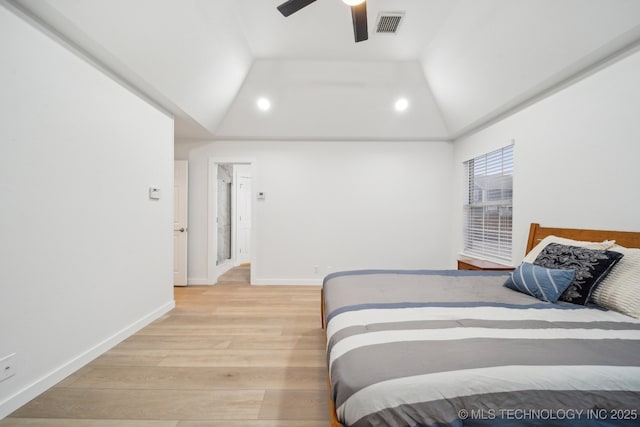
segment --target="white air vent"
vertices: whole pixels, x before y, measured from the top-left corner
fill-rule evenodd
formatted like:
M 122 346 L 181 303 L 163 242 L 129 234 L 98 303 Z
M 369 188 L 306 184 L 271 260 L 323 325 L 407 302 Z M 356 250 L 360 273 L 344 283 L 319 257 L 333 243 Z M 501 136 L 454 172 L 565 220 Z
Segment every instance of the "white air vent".
M 376 27 L 376 33 L 395 34 L 397 31 L 401 21 L 403 19 L 405 12 L 380 12 L 378 16 Z

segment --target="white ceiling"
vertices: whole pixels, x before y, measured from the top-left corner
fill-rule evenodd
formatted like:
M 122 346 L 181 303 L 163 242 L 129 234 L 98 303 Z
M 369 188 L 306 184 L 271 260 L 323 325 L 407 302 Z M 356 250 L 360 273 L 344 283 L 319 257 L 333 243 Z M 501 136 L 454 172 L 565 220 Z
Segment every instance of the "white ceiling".
M 216 132 L 220 139 L 279 139 L 283 138 L 297 140 L 321 139 L 414 140 L 448 140 L 448 133 L 436 103 L 426 85 L 422 69 L 418 61 L 360 61 L 278 60 L 262 59 L 255 61 L 242 87 Z M 257 96 L 264 96 L 271 100 L 272 107 L 268 112 L 259 111 L 255 106 Z M 395 112 L 394 105 L 399 98 L 406 98 L 410 104 L 408 109 L 401 113 Z
M 357 139 L 451 139 L 498 118 L 613 56 L 640 45 L 640 0 L 367 0 L 369 41 L 353 43 L 350 9 L 339 0 L 320 0 L 285 19 L 275 8 L 282 0 L 5 0 L 35 17 L 144 95 L 176 116 L 176 138 Z M 373 30 L 380 11 L 404 11 L 406 15 L 396 35 L 378 35 Z M 410 112 L 399 117 L 385 104 L 401 94 L 410 98 Z M 269 115 L 256 114 L 254 104 L 256 96 L 270 94 L 277 101 Z
M 250 49 L 254 57 L 262 59 L 280 59 L 392 61 L 397 60 L 418 60 L 426 48 L 436 35 L 460 0 L 367 0 L 369 40 L 355 44 L 353 33 L 351 11 L 341 0 L 318 0 L 300 11 L 285 19 L 275 8 L 285 0 L 237 0 L 237 12 Z M 397 34 L 375 34 L 375 23 L 379 13 L 402 11 L 406 13 Z

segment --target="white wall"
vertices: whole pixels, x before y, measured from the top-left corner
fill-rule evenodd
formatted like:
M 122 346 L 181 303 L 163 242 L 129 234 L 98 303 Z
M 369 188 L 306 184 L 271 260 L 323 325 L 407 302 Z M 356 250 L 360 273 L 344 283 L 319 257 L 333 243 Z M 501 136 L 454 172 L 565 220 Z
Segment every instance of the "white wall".
M 207 171 L 209 158 L 254 158 L 253 192 L 265 191 L 266 201 L 254 201 L 253 209 L 252 281 L 259 284 L 320 283 L 325 274 L 333 270 L 364 268 L 452 268 L 450 237 L 451 176 L 452 148 L 448 142 L 377 142 L 293 141 L 282 142 L 264 141 L 229 141 L 223 142 L 176 144 L 176 157 L 190 159 L 189 272 L 191 283 L 206 283 L 208 258 L 207 247 Z M 314 274 L 313 265 L 320 267 Z
M 455 188 L 459 190 L 454 201 L 454 248 L 461 249 L 462 204 L 464 200 L 462 177 L 462 162 L 484 152 L 507 145 L 511 140 L 515 140 L 513 263 L 519 263 L 524 253 L 529 224 L 534 221 L 547 226 L 640 231 L 640 168 L 637 163 L 640 158 L 640 52 L 636 52 L 614 64 L 498 123 L 474 135 L 455 142 L 454 168 Z
M 172 307 L 172 210 L 173 120 L 141 100 L 68 50 L 0 5 L 0 86 L 0 227 L 0 357 L 15 352 L 15 376 L 0 383 L 0 419 L 13 410 Z M 158 201 L 148 200 L 148 186 L 161 187 L 164 197 Z

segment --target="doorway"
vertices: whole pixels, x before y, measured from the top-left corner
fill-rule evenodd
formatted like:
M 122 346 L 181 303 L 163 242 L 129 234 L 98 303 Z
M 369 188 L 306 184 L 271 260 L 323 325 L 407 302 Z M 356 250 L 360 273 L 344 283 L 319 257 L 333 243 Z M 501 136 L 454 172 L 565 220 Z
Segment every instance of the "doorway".
M 253 269 L 251 243 L 254 235 L 253 230 L 252 200 L 253 160 L 245 159 L 231 159 L 211 158 L 209 164 L 209 207 L 208 212 L 209 234 L 209 256 L 208 283 L 216 284 L 219 277 L 234 267 L 242 265 L 248 268 L 251 273 Z
M 233 212 L 232 205 L 232 196 L 234 180 L 233 179 L 233 164 L 217 164 L 217 209 L 216 213 L 217 235 L 217 248 L 216 265 L 219 271 L 228 263 L 233 262 L 232 257 L 232 216 Z
M 236 220 L 232 222 L 232 249 L 235 259 L 234 266 L 249 266 L 251 259 L 251 237 L 252 199 L 251 195 L 252 181 L 251 167 L 247 165 L 234 165 L 234 181 L 233 206 L 235 207 L 234 218 Z

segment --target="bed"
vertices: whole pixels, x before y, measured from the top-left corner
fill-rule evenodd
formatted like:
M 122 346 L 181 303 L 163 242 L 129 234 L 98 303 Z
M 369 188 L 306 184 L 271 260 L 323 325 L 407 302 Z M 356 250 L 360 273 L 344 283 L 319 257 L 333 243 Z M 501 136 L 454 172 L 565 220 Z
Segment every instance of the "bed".
M 368 270 L 337 272 L 327 276 L 323 282 L 321 312 L 327 338 L 327 356 L 331 426 L 365 427 L 376 426 L 402 427 L 491 426 L 625 426 L 640 425 L 640 338 L 639 301 L 640 233 L 543 227 L 531 223 L 527 252 L 530 259 L 513 272 L 440 270 Z M 581 273 L 580 268 L 544 264 L 559 250 L 577 248 L 576 253 L 608 259 L 606 271 L 589 270 L 599 279 L 586 295 L 584 283 L 575 289 L 585 305 L 578 304 L 578 299 L 563 301 L 553 298 L 566 298 Z M 528 294 L 517 287 L 531 282 L 526 273 L 543 284 Z M 551 281 L 543 282 L 542 273 Z M 593 304 L 594 299 L 605 306 Z

